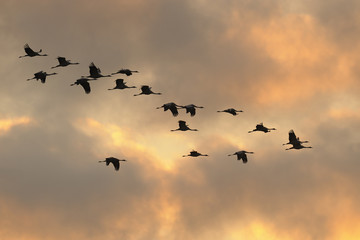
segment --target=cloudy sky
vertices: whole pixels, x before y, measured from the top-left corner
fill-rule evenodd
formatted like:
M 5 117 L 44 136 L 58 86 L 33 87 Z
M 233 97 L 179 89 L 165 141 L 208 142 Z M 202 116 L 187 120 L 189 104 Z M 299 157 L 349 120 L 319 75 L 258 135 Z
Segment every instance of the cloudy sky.
M 13 0 L 0 2 L 1 83 L 0 103 L 0 238 L 10 240 L 88 240 L 141 240 L 224 239 L 271 240 L 360 239 L 360 191 L 359 187 L 360 153 L 360 63 L 360 2 L 353 0 L 229 0 L 221 1 L 193 0 L 130 0 L 97 1 Z M 87 95 L 80 86 L 69 86 L 80 77 L 88 74 L 88 66 L 93 61 L 105 75 L 123 68 L 138 70 L 138 74 L 128 77 L 119 75 L 91 82 L 92 92 Z M 194 118 L 181 111 L 177 117 L 156 108 L 167 102 L 202 105 Z M 162 95 L 134 96 L 140 89 L 107 91 L 115 85 L 114 80 L 121 77 L 131 86 L 149 85 Z M 313 149 L 286 151 L 282 144 L 287 142 L 290 128 Z M 98 162 L 110 156 L 126 159 L 119 172 Z M 47 57 L 21 58 L 25 42 L 37 51 L 41 48 Z M 246 165 L 227 155 L 239 150 L 254 151 Z M 81 64 L 52 70 L 58 56 L 63 56 Z M 59 73 L 48 78 L 45 84 L 29 79 L 40 70 Z M 184 120 L 199 132 L 170 132 L 178 127 L 177 120 Z M 270 133 L 247 133 L 260 123 L 278 129 Z M 216 112 L 231 107 L 243 110 L 238 116 Z M 208 155 L 200 158 L 182 158 L 193 149 Z

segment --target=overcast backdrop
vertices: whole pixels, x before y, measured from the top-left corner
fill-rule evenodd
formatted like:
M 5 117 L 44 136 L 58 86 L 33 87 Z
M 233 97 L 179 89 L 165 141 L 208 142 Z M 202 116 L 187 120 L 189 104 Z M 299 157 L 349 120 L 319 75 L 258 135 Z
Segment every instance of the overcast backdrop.
M 236 0 L 215 1 L 199 0 L 130 0 L 96 1 L 13 0 L 0 2 L 1 85 L 0 92 L 0 238 L 8 240 L 119 240 L 174 240 L 193 239 L 216 240 L 223 239 L 272 240 L 331 240 L 360 239 L 360 159 L 360 63 L 360 2 L 355 0 Z M 92 93 L 86 95 L 80 86 L 69 86 L 82 76 L 88 75 L 91 61 L 101 68 L 103 74 L 110 74 L 122 68 L 129 68 L 140 72 L 129 77 L 118 75 L 91 82 Z M 156 108 L 167 102 L 174 102 L 180 105 L 193 104 L 203 106 L 193 118 L 180 109 L 177 117 Z M 141 89 L 107 90 L 114 87 L 116 78 L 124 78 L 128 85 L 148 85 L 163 95 L 135 96 Z M 313 149 L 285 151 L 290 128 Z M 97 162 L 110 156 L 126 160 L 118 171 Z M 23 47 L 27 42 L 36 52 L 40 49 L 49 56 L 17 58 L 25 54 Z M 229 155 L 239 150 L 254 151 L 246 165 Z M 59 73 L 46 79 L 46 83 L 27 79 L 40 70 Z M 199 132 L 170 132 L 178 127 L 177 120 L 184 120 Z M 59 55 L 81 64 L 53 69 Z M 260 123 L 278 129 L 270 133 L 247 133 Z M 216 112 L 231 107 L 245 111 L 236 116 Z M 210 156 L 195 158 L 182 158 L 193 149 Z

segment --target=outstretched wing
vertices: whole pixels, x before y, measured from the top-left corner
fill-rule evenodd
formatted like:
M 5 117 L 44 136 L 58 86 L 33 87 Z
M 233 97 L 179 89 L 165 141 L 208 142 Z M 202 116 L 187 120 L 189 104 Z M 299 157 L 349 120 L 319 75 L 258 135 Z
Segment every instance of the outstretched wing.
M 174 117 L 178 115 L 178 111 L 176 105 L 174 104 L 172 104 L 169 108 L 172 113 Z
M 120 167 L 120 162 L 117 160 L 113 160 L 112 163 L 113 164 L 116 171 L 118 171 Z
M 24 47 L 24 49 L 28 56 L 29 55 L 32 56 L 30 55 L 34 55 L 37 53 L 35 52 L 30 48 L 28 44 L 25 44 Z
M 142 92 L 149 92 L 150 91 L 150 87 L 146 85 L 143 85 L 141 88 Z
M 186 127 L 186 122 L 181 120 L 177 123 L 179 123 L 179 128 L 186 128 L 187 126 Z
M 186 108 L 186 113 L 190 113 L 191 116 L 194 116 L 196 112 L 195 107 L 190 107 Z
M 247 160 L 247 156 L 244 152 L 244 154 L 242 154 L 242 157 L 243 163 L 247 163 L 248 159 Z
M 91 64 L 89 66 L 89 71 L 91 76 L 98 75 L 100 73 L 99 68 L 98 69 L 92 61 Z
M 68 63 L 68 62 L 65 57 L 58 57 L 57 59 L 60 65 L 64 65 Z
M 297 138 L 293 130 L 290 130 L 289 133 L 289 141 L 290 143 L 295 142 L 297 142 Z
M 84 89 L 86 94 L 89 94 L 91 92 L 90 83 L 89 85 L 88 81 L 84 80 L 82 81 L 79 82 L 79 83 L 83 88 Z

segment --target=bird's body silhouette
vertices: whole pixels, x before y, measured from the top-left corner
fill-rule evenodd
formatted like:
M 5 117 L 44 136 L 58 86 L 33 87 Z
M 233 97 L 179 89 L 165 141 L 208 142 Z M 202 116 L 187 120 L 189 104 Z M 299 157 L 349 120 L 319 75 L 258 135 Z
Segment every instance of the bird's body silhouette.
M 92 61 L 89 66 L 89 71 L 90 75 L 88 76 L 82 76 L 84 79 L 84 77 L 87 78 L 91 78 L 95 79 L 103 77 L 111 77 L 111 75 L 102 75 L 101 72 L 100 68 L 96 67 L 94 63 Z
M 176 117 L 178 114 L 178 110 L 177 110 L 179 106 L 176 104 L 172 102 L 168 102 L 170 103 L 163 104 L 162 106 L 156 108 L 158 109 L 163 108 L 164 110 L 165 111 L 170 110 L 173 116 Z
M 297 137 L 292 129 L 289 132 L 289 142 L 282 145 L 287 145 L 292 144 L 292 145 L 300 143 L 300 144 L 303 143 L 308 143 L 308 141 L 300 141 L 299 137 Z
M 150 89 L 152 88 L 146 85 L 142 85 L 144 86 L 141 86 L 141 93 L 137 94 L 134 94 L 134 96 L 144 95 L 148 95 L 152 94 L 157 95 L 161 95 L 161 93 L 155 93 Z
M 233 108 L 229 108 L 229 109 L 218 111 L 216 112 L 225 112 L 233 115 L 234 116 L 238 114 L 238 112 L 244 112 L 241 110 L 237 110 Z
M 179 122 L 178 120 L 179 127 L 178 129 L 172 130 L 170 131 L 188 131 L 186 130 L 193 131 L 199 131 L 196 129 L 190 129 L 186 123 L 186 121 L 180 120 Z
M 109 157 L 107 158 L 103 161 L 98 161 L 101 162 L 105 162 L 106 164 L 107 167 L 110 163 L 112 163 L 116 171 L 118 171 L 120 167 L 120 161 L 128 161 L 124 159 L 118 159 L 114 157 Z
M 77 63 L 73 63 L 69 60 L 68 60 L 64 57 L 57 57 L 57 59 L 59 63 L 59 64 L 53 67 L 50 68 L 54 69 L 53 68 L 61 67 L 65 67 L 69 65 L 76 65 L 80 63 L 75 62 Z
M 138 73 L 138 71 L 136 71 L 128 69 L 120 69 L 120 70 L 116 72 L 111 74 L 111 75 L 120 74 L 125 74 L 126 76 L 130 76 L 134 73 Z
M 191 154 L 185 155 L 182 156 L 184 157 L 191 156 L 192 157 L 205 156 L 209 156 L 206 154 L 202 154 L 194 150 L 193 150 L 189 153 Z
M 308 141 L 300 141 L 299 137 L 297 137 L 292 129 L 289 132 L 289 142 L 282 145 L 294 145 L 291 147 L 284 150 L 296 149 L 309 148 L 313 148 L 311 147 L 303 146 L 302 143 L 308 143 Z
M 236 155 L 237 156 L 237 160 L 241 160 L 244 162 L 242 163 L 247 163 L 248 159 L 247 160 L 247 155 L 245 154 L 252 154 L 255 152 L 240 151 L 238 151 L 233 154 L 229 154 L 228 156 Z
M 71 86 L 76 85 L 81 85 L 83 88 L 86 94 L 89 94 L 91 91 L 90 85 L 88 81 L 92 80 L 93 79 L 83 78 L 79 78 L 81 79 L 77 79 L 75 83 L 74 81 L 73 85 L 72 83 Z
M 296 149 L 297 150 L 305 148 L 313 148 L 310 146 L 304 146 L 299 142 L 294 143 L 292 144 L 293 146 L 289 148 L 285 149 L 286 150 Z
M 261 124 L 257 124 L 255 129 L 252 130 L 247 133 L 249 133 L 257 131 L 261 131 L 265 133 L 270 132 L 272 130 L 277 130 L 274 128 L 268 128 L 263 125 L 263 123 L 259 123 Z
M 27 79 L 27 81 L 34 79 L 39 80 L 41 80 L 41 83 L 45 83 L 46 81 L 46 77 L 48 76 L 58 74 L 56 73 L 51 73 L 49 74 L 43 71 L 38 71 L 40 72 L 35 73 L 33 78 Z
M 132 88 L 136 88 L 136 86 L 130 86 L 130 87 L 126 85 L 126 81 L 125 83 L 123 79 L 117 79 L 116 81 L 115 79 L 116 85 L 114 88 L 110 89 L 107 90 L 111 90 L 120 89 Z
M 188 104 L 190 105 L 181 106 L 181 108 L 185 108 L 186 109 L 186 113 L 190 113 L 190 114 L 192 117 L 195 116 L 196 112 L 196 108 L 204 108 L 201 106 L 197 106 L 193 104 Z
M 26 55 L 20 56 L 18 57 L 20 58 L 27 57 L 42 56 L 47 56 L 47 54 L 41 54 L 42 50 L 41 48 L 38 52 L 33 51 L 29 46 L 30 45 L 26 44 L 24 45 L 24 49 L 26 53 Z

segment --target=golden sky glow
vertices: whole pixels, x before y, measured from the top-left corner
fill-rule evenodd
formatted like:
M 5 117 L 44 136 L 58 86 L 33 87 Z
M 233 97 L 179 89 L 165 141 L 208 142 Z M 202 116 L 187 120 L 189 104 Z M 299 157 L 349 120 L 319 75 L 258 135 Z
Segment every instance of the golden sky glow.
M 164 0 L 144 1 L 65 1 L 42 0 L 26 1 L 13 0 L 0 2 L 0 40 L 3 50 L 0 56 L 2 83 L 0 94 L 0 239 L 13 240 L 104 240 L 146 240 L 150 239 L 165 240 L 201 239 L 212 240 L 318 240 L 360 240 L 359 176 L 360 132 L 360 56 L 360 3 L 354 0 L 287 1 L 283 0 L 168 1 Z M 90 82 L 91 94 L 85 94 L 81 86 L 70 86 L 77 79 L 88 74 L 88 64 L 95 62 L 105 76 L 126 67 L 140 72 L 131 76 L 117 75 Z M 180 105 L 195 104 L 203 107 L 192 117 L 180 108 L 177 118 L 157 107 L 172 101 Z M 289 129 L 293 131 L 313 149 L 285 150 Z M 35 51 L 42 50 L 46 57 L 20 58 L 27 42 Z M 48 77 L 45 84 L 35 80 L 25 81 L 40 70 L 58 74 Z M 80 65 L 52 69 L 58 56 L 63 56 Z M 118 171 L 100 161 L 111 156 L 125 160 Z M 142 85 L 148 85 L 163 95 L 134 96 Z M 246 164 L 229 155 L 240 150 L 252 151 Z M 269 133 L 249 132 L 260 122 L 277 129 Z M 118 77 L 137 89 L 112 90 Z M 170 131 L 178 128 L 178 120 L 184 120 L 194 132 Z M 236 116 L 216 112 L 228 108 L 244 110 Z M 193 150 L 210 156 L 204 157 L 181 157 Z

